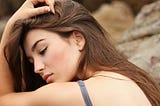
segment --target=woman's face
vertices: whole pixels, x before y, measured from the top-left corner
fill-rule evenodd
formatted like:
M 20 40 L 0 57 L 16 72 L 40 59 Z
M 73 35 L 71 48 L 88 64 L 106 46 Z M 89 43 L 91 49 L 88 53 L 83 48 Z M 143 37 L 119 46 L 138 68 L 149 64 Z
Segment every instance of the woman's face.
M 83 49 L 85 41 L 82 39 L 80 38 L 82 37 L 81 34 L 73 32 L 69 38 L 64 38 L 60 37 L 57 33 L 55 33 L 40 29 L 36 29 L 29 31 L 27 34 L 27 36 L 24 42 L 24 46 L 25 52 L 27 56 L 29 61 L 34 65 L 34 72 L 39 74 L 47 83 L 59 82 L 60 81 L 64 82 L 69 81 L 73 79 L 76 73 L 77 68 L 79 64 L 81 54 L 80 49 Z M 80 35 L 81 37 L 77 37 Z

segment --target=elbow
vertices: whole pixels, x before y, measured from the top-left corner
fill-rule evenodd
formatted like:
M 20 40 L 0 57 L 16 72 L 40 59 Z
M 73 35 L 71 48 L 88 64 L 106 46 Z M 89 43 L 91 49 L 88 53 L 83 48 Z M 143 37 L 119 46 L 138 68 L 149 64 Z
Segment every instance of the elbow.
M 28 106 L 27 103 L 27 98 L 26 100 L 25 96 L 21 95 L 18 93 L 9 93 L 11 94 L 7 94 L 0 97 L 0 106 L 13 106 L 14 103 L 14 106 Z

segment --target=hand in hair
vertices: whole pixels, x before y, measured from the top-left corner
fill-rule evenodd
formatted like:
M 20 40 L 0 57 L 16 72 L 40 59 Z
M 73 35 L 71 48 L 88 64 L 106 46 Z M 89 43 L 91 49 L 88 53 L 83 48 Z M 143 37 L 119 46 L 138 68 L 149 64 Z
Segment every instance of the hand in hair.
M 11 18 L 12 19 L 16 21 L 18 19 L 24 19 L 32 17 L 38 15 L 50 12 L 53 12 L 54 14 L 54 0 L 26 0 L 23 4 L 16 12 Z M 39 7 L 34 7 L 38 4 L 40 3 L 45 3 L 46 5 Z
M 2 36 L 1 45 L 1 47 L 7 38 L 7 37 L 3 35 L 8 35 L 9 31 L 7 30 L 10 30 L 14 24 L 18 19 L 25 19 L 38 15 L 50 12 L 53 12 L 54 14 L 54 6 L 55 0 L 26 0 L 23 4 L 13 15 L 9 20 L 7 23 L 6 27 Z M 41 3 L 45 4 L 44 6 L 36 7 L 37 3 L 38 4 Z
M 53 12 L 54 14 L 54 0 L 26 0 L 23 4 L 9 20 L 7 23 L 4 31 L 2 37 L 0 44 L 0 96 L 1 96 L 8 93 L 13 91 L 14 90 L 13 85 L 13 83 L 11 73 L 6 61 L 3 54 L 3 49 L 6 42 L 7 41 L 10 34 L 10 32 L 15 22 L 19 19 L 25 19 L 38 15 L 50 12 Z M 40 3 L 42 3 L 46 4 L 45 6 L 37 7 L 35 7 L 35 6 Z

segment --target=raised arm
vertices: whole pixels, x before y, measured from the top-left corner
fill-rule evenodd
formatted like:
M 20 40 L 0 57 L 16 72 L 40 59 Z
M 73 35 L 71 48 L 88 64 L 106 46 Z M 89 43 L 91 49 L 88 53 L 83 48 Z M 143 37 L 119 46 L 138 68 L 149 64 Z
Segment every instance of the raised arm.
M 14 92 L 13 85 L 12 76 L 9 69 L 8 65 L 3 53 L 3 49 L 6 42 L 8 38 L 13 25 L 14 25 L 15 21 L 17 21 L 19 19 L 23 19 L 30 18 L 30 17 L 45 13 L 50 12 L 52 11 L 54 14 L 54 7 L 53 9 L 54 0 L 26 0 L 23 4 L 13 15 L 9 20 L 6 25 L 6 26 L 2 35 L 2 39 L 0 45 L 0 96 L 4 95 L 11 92 Z M 37 4 L 42 2 L 42 3 L 46 3 L 46 6 L 35 8 L 33 7 Z

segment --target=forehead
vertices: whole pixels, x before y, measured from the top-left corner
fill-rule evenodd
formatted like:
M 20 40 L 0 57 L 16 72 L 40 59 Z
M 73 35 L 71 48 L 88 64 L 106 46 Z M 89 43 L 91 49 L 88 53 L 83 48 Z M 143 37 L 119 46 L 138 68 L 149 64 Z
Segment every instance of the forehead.
M 57 36 L 59 34 L 52 32 L 41 29 L 32 29 L 34 30 L 30 30 L 27 34 L 25 40 L 24 38 L 24 43 L 31 43 L 37 40 L 44 38 L 50 37 L 54 37 L 55 34 Z M 51 35 L 53 36 L 50 36 Z
M 27 34 L 25 40 L 24 38 L 24 43 L 23 44 L 24 48 L 31 48 L 33 44 L 37 41 L 41 39 L 49 39 L 51 36 L 53 39 L 53 36 L 55 40 L 57 35 L 58 36 L 59 35 L 53 32 L 51 32 L 41 29 L 32 29 L 34 30 L 30 30 Z
M 29 42 L 43 38 L 48 36 L 48 34 L 49 36 L 51 32 L 40 29 L 32 29 L 34 30 L 30 30 L 27 34 L 25 39 L 24 42 L 28 42 L 29 40 Z

